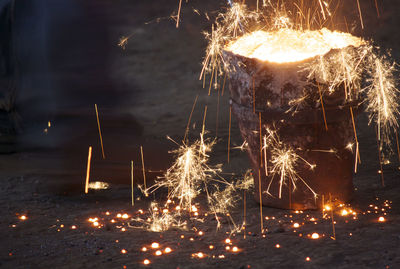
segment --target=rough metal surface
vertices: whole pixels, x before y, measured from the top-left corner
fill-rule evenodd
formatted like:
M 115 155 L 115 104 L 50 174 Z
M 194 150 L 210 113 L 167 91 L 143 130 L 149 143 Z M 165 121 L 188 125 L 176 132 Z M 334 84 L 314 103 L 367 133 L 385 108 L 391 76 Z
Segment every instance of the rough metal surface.
M 316 82 L 308 80 L 303 67 L 306 62 L 279 64 L 265 62 L 225 52 L 225 61 L 231 65 L 231 70 L 229 74 L 229 85 L 233 112 L 238 120 L 241 133 L 243 138 L 248 144 L 248 152 L 252 165 L 257 190 L 261 180 L 262 201 L 263 205 L 282 208 L 303 209 L 316 209 L 321 205 L 322 199 L 326 199 L 331 196 L 347 202 L 352 198 L 353 186 L 354 153 L 346 147 L 350 143 L 355 144 L 350 108 L 351 106 L 355 116 L 359 108 L 357 101 L 349 102 L 344 98 L 344 88 L 337 89 L 333 94 L 329 94 L 325 85 L 319 85 L 320 91 Z M 280 182 L 280 174 L 270 175 L 265 172 L 263 156 L 260 150 L 260 123 L 261 125 L 261 138 L 265 135 L 267 129 L 276 130 L 280 140 L 283 144 L 295 150 L 298 155 L 309 163 L 317 165 L 314 169 L 301 160 L 298 161 L 295 168 L 298 175 L 295 189 L 290 179 L 286 176 L 282 192 L 282 198 L 278 197 Z M 317 200 L 311 191 L 301 182 L 300 177 L 318 194 Z M 323 111 L 320 100 L 321 91 L 328 131 L 326 130 Z M 271 150 L 267 149 L 267 165 L 271 165 Z M 255 192 L 255 198 L 259 202 L 259 191 Z M 294 100 L 303 100 L 297 103 L 293 106 Z M 266 192 L 270 184 L 269 194 Z M 329 53 L 337 53 L 336 50 Z

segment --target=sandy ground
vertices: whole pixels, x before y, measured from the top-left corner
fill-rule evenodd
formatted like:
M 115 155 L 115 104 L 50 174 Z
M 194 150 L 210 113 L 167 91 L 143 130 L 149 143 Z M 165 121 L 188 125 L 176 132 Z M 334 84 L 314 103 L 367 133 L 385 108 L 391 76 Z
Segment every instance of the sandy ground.
M 183 4 L 181 27 L 176 30 L 174 22 L 168 18 L 177 7 L 178 1 L 166 0 L 149 3 L 124 0 L 112 1 L 85 1 L 91 12 L 89 18 L 94 25 L 99 18 L 105 19 L 109 45 L 92 46 L 94 51 L 106 50 L 108 54 L 107 69 L 108 81 L 119 98 L 117 105 L 107 106 L 107 95 L 101 100 L 102 89 L 95 100 L 96 90 L 104 85 L 101 75 L 82 68 L 78 73 L 75 68 L 90 62 L 90 55 L 82 58 L 82 64 L 74 62 L 58 68 L 55 75 L 61 88 L 75 86 L 84 101 L 69 108 L 66 104 L 52 120 L 53 124 L 46 135 L 41 132 L 34 139 L 22 138 L 21 150 L 13 155 L 0 155 L 0 209 L 2 213 L 0 220 L 0 268 L 7 268 L 194 268 L 400 268 L 400 188 L 398 162 L 394 157 L 393 163 L 384 167 L 385 187 L 381 187 L 375 135 L 363 114 L 357 122 L 362 162 L 354 178 L 356 197 L 350 206 L 358 214 L 349 216 L 334 215 L 334 227 L 330 216 L 323 217 L 320 211 L 302 212 L 263 208 L 265 235 L 260 235 L 260 217 L 258 204 L 252 199 L 252 191 L 246 192 L 246 231 L 231 234 L 232 223 L 227 216 L 222 216 L 220 230 L 213 216 L 206 214 L 206 206 L 203 195 L 198 201 L 199 217 L 187 219 L 187 230 L 174 229 L 159 233 L 131 227 L 137 225 L 132 219 L 138 217 L 146 219 L 150 201 L 165 201 L 165 192 L 137 200 L 133 208 L 130 204 L 130 159 L 135 161 L 135 182 L 142 182 L 139 148 L 143 145 L 147 170 L 165 171 L 173 159 L 167 152 L 177 146 L 165 138 L 167 134 L 178 142 L 182 140 L 194 100 L 198 96 L 190 127 L 190 137 L 192 141 L 200 134 L 204 110 L 207 104 L 206 128 L 210 137 L 218 136 L 218 142 L 210 158 L 211 163 L 224 163 L 223 171 L 228 180 L 234 180 L 244 174 L 249 167 L 246 153 L 232 149 L 231 162 L 227 165 L 228 120 L 229 116 L 228 95 L 221 96 L 217 123 L 217 92 L 213 91 L 210 98 L 198 78 L 206 44 L 201 32 L 210 29 L 211 23 L 193 12 L 193 8 L 211 15 L 226 3 L 211 1 L 191 1 Z M 400 59 L 398 32 L 400 4 L 394 1 L 381 1 L 380 19 L 376 17 L 373 1 L 360 1 L 364 11 L 365 31 L 356 26 L 354 32 L 373 39 L 384 48 L 392 48 L 393 58 Z M 92 180 L 103 180 L 111 182 L 111 188 L 83 194 L 83 183 L 86 167 L 88 145 L 93 145 Z M 102 160 L 93 105 L 94 101 L 99 103 L 106 160 Z M 236 224 L 242 224 L 244 217 L 243 202 L 240 198 L 230 214 Z M 232 122 L 232 146 L 242 144 L 235 120 Z M 156 256 L 151 242 L 158 242 L 162 251 L 169 246 L 172 253 Z M 120 37 L 132 35 L 124 50 L 117 46 Z M 349 18 L 357 17 L 354 3 L 350 3 Z M 98 217 L 99 227 L 95 227 L 87 219 Z M 152 181 L 158 173 L 148 173 L 148 180 Z M 318 233 L 321 238 L 314 240 L 310 238 L 312 233 Z M 204 259 L 192 255 L 197 252 L 204 252 Z M 127 219 L 117 217 L 118 213 L 130 215 Z M 151 264 L 143 265 L 144 259 L 149 259 Z M 385 218 L 385 222 L 377 222 L 380 216 Z M 21 215 L 27 216 L 26 220 L 20 220 Z M 235 245 L 240 251 L 233 252 Z M 300 223 L 296 229 L 293 223 Z M 71 93 L 70 99 L 77 97 Z

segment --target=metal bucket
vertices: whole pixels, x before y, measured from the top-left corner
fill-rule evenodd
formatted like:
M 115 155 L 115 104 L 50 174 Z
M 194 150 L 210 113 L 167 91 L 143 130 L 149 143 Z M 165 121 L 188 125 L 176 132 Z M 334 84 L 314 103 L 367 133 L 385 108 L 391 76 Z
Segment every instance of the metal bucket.
M 320 85 L 315 80 L 311 81 L 304 70 L 304 66 L 310 59 L 302 62 L 278 64 L 245 57 L 224 51 L 224 61 L 230 64 L 229 82 L 232 110 L 238 122 L 242 137 L 248 144 L 248 152 L 252 165 L 256 190 L 255 195 L 256 200 L 266 206 L 296 210 L 315 209 L 321 207 L 323 200 L 329 197 L 338 199 L 344 202 L 351 200 L 353 193 L 353 175 L 355 160 L 355 137 L 352 122 L 360 109 L 358 100 L 351 102 L 345 100 L 344 85 L 327 95 L 327 85 Z M 263 143 L 264 137 L 268 135 L 268 130 L 274 130 L 282 146 L 292 149 L 298 157 L 294 167 L 295 176 L 291 178 L 286 174 L 283 178 L 279 171 L 270 172 L 274 165 L 273 150 Z M 330 53 L 339 53 L 333 49 Z M 312 169 L 309 164 L 316 165 Z

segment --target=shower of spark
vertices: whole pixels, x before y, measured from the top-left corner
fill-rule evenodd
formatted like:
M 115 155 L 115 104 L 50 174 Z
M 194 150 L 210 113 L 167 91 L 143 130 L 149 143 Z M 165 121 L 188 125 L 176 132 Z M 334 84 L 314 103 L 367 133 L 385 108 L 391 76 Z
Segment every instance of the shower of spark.
M 271 185 L 276 177 L 279 177 L 279 190 L 278 197 L 281 198 L 282 194 L 282 190 L 283 186 L 289 184 L 293 186 L 292 191 L 293 193 L 297 187 L 297 181 L 299 180 L 311 191 L 315 198 L 317 197 L 317 194 L 307 183 L 296 171 L 296 168 L 299 162 L 304 162 L 308 166 L 310 170 L 314 169 L 316 165 L 315 164 L 311 164 L 303 158 L 297 154 L 295 150 L 288 146 L 282 143 L 277 135 L 276 131 L 271 130 L 267 128 L 267 138 L 263 141 L 267 141 L 267 144 L 264 144 L 263 147 L 268 147 L 271 153 L 271 157 L 270 161 L 272 165 L 269 171 L 271 178 L 267 188 L 266 193 L 272 196 L 273 195 L 269 192 Z
M 129 225 L 130 227 L 135 228 L 143 228 L 149 231 L 156 232 L 161 232 L 166 231 L 172 228 L 183 230 L 187 230 L 187 221 L 182 221 L 178 218 L 179 212 L 170 212 L 168 208 L 161 209 L 157 203 L 152 202 L 149 209 L 149 215 L 147 219 L 143 219 L 139 217 L 133 219 L 133 221 L 142 224 L 139 226 Z

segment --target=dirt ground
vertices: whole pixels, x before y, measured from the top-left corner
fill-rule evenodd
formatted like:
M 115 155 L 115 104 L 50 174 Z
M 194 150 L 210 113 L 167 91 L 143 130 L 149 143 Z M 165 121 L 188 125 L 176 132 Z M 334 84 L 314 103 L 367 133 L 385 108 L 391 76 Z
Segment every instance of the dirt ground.
M 227 159 L 229 95 L 220 96 L 219 102 L 215 91 L 209 96 L 198 79 L 206 45 L 202 32 L 209 31 L 212 23 L 203 15 L 206 11 L 211 18 L 225 5 L 225 1 L 183 1 L 181 23 L 178 29 L 169 17 L 177 8 L 178 0 L 143 1 L 119 0 L 84 1 L 86 14 L 85 20 L 104 29 L 93 31 L 93 36 L 74 36 L 74 30 L 80 27 L 79 23 L 63 35 L 82 39 L 72 48 L 79 51 L 79 42 L 93 44 L 84 48 L 94 54 L 73 54 L 54 57 L 63 64 L 53 69 L 63 105 L 51 119 L 51 127 L 44 133 L 48 119 L 44 119 L 40 131 L 17 137 L 17 152 L 0 155 L 0 226 L 0 268 L 357 268 L 400 268 L 400 199 L 399 160 L 394 156 L 392 163 L 384 166 L 385 187 L 381 187 L 378 156 L 374 130 L 369 126 L 365 114 L 358 117 L 357 124 L 362 162 L 354 179 L 356 198 L 347 206 L 357 213 L 342 216 L 340 207 L 335 208 L 337 214 L 324 216 L 321 211 L 298 212 L 263 207 L 264 234 L 260 234 L 260 211 L 251 191 L 246 192 L 246 231 L 231 233 L 233 223 L 228 216 L 221 216 L 221 226 L 218 230 L 214 216 L 207 214 L 204 194 L 198 199 L 199 217 L 186 218 L 187 230 L 175 228 L 164 232 L 153 232 L 137 227 L 136 217 L 147 219 L 149 206 L 152 201 L 165 202 L 165 191 L 145 198 L 135 189 L 136 205 L 131 207 L 130 160 L 134 160 L 135 182 L 142 183 L 140 146 L 143 146 L 145 163 L 149 182 L 168 168 L 174 157 L 167 153 L 178 146 L 166 138 L 167 135 L 181 143 L 194 101 L 199 96 L 192 116 L 189 135 L 191 141 L 197 139 L 201 129 L 204 110 L 207 104 L 206 128 L 210 137 L 218 136 L 218 142 L 210 156 L 210 163 L 223 163 L 223 175 L 230 181 L 242 177 L 250 166 L 245 152 L 232 149 L 229 165 Z M 356 1 L 346 6 L 349 24 L 356 34 L 373 39 L 383 48 L 392 48 L 393 59 L 400 60 L 400 41 L 398 33 L 400 3 L 393 0 L 378 1 L 381 16 L 377 18 L 374 1 L 360 1 L 365 25 L 364 31 L 358 25 Z M 91 180 L 107 181 L 111 184 L 109 189 L 83 193 L 88 148 L 89 144 L 93 146 L 93 154 Z M 93 103 L 98 103 L 103 134 L 106 159 L 102 160 Z M 244 199 L 239 199 L 231 212 L 231 219 L 237 224 L 242 224 L 244 217 Z M 233 118 L 231 138 L 232 148 L 243 143 L 237 125 Z M 117 45 L 121 36 L 131 36 L 124 50 Z M 108 59 L 91 65 L 94 55 L 106 55 Z M 107 39 L 97 38 L 102 30 L 107 33 Z M 88 218 L 96 218 L 99 225 L 95 226 Z M 312 233 L 318 233 L 319 239 L 312 239 Z M 159 243 L 159 248 L 150 247 L 153 242 Z M 68 51 L 68 45 L 56 45 Z M 119 100 L 108 103 L 117 94 Z M 173 249 L 169 254 L 164 251 L 166 247 Z M 67 37 L 57 39 L 62 44 Z M 151 262 L 147 265 L 143 264 L 145 259 Z M 127 218 L 117 216 L 127 213 Z M 384 216 L 384 222 L 377 221 Z M 95 67 L 103 71 L 97 73 Z

